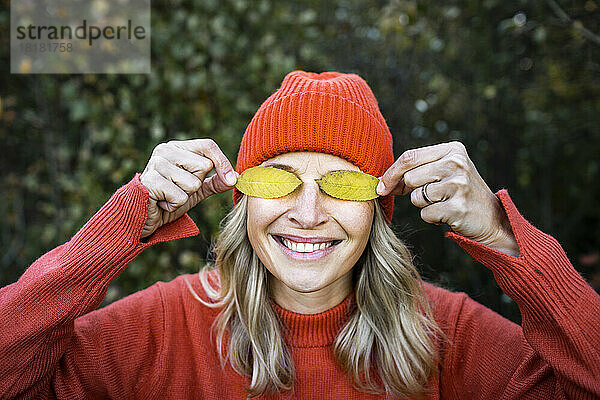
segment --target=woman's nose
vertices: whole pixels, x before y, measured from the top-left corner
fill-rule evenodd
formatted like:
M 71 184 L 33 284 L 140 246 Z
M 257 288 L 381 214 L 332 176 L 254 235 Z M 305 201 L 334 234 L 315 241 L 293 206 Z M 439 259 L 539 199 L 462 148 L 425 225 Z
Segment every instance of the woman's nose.
M 313 182 L 303 182 L 299 192 L 293 199 L 295 203 L 292 208 L 288 213 L 288 218 L 303 228 L 307 229 L 316 227 L 328 220 L 328 215 L 324 206 L 323 201 L 325 200 L 320 188 L 316 182 L 312 181 Z

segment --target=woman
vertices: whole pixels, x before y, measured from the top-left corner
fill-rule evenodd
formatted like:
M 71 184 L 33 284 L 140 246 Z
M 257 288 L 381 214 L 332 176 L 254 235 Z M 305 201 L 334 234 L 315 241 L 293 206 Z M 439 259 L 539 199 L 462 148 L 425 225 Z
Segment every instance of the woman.
M 0 324 L 0 392 L 3 398 L 189 398 L 224 399 L 250 396 L 309 399 L 384 398 L 474 399 L 590 399 L 600 396 L 600 298 L 570 264 L 557 241 L 533 227 L 518 212 L 505 189 L 494 195 L 483 181 L 460 143 L 448 143 L 407 151 L 394 161 L 391 135 L 366 82 L 356 75 L 331 72 L 317 74 L 295 71 L 287 75 L 278 91 L 263 103 L 246 130 L 238 154 L 236 172 L 213 140 L 173 141 L 156 147 L 144 172 L 116 192 L 97 214 L 69 241 L 39 258 L 16 283 L 1 289 Z M 281 197 L 247 196 L 234 188 L 234 207 L 225 220 L 215 248 L 216 262 L 195 276 L 184 275 L 168 283 L 161 282 L 95 312 L 109 284 L 143 249 L 160 242 L 195 235 L 199 231 L 186 212 L 208 196 L 233 189 L 240 173 L 259 165 L 289 172 L 299 180 L 297 188 Z M 519 304 L 523 318 L 523 329 L 468 298 L 421 281 L 407 250 L 390 229 L 394 195 L 409 195 L 425 222 L 450 225 L 453 231 L 447 235 L 494 272 L 500 287 Z M 321 180 L 333 171 L 359 171 L 379 178 L 377 200 L 345 200 L 328 195 Z M 276 180 L 265 178 L 265 183 L 277 187 Z

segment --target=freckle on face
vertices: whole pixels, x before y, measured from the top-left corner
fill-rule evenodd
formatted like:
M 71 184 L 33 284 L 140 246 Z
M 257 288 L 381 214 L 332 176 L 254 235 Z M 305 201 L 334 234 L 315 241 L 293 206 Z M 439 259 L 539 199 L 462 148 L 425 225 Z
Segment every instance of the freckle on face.
M 272 288 L 275 299 L 286 291 L 298 293 L 326 292 L 331 291 L 331 296 L 338 295 L 337 289 L 351 287 L 351 270 L 361 255 L 367 243 L 373 218 L 374 210 L 373 201 L 356 202 L 341 200 L 330 197 L 321 191 L 314 180 L 333 170 L 361 170 L 347 160 L 329 154 L 306 152 L 283 153 L 266 161 L 261 165 L 274 163 L 286 165 L 294 169 L 303 184 L 292 193 L 281 198 L 275 199 L 248 198 L 248 233 L 250 241 L 259 258 L 274 278 Z M 323 255 L 303 253 L 299 254 L 288 248 L 278 239 L 282 236 L 289 235 L 304 238 L 324 238 L 336 240 L 334 245 L 322 251 Z

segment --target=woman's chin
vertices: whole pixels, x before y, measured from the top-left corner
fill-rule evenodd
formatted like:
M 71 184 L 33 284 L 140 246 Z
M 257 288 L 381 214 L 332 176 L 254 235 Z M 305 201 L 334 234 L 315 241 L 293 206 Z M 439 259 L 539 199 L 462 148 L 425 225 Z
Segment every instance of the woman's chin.
M 299 279 L 296 277 L 295 279 L 291 279 L 283 280 L 282 283 L 289 289 L 295 292 L 305 294 L 312 293 L 318 291 L 327 285 L 322 282 L 322 277 L 321 279 L 308 277 L 303 279 Z

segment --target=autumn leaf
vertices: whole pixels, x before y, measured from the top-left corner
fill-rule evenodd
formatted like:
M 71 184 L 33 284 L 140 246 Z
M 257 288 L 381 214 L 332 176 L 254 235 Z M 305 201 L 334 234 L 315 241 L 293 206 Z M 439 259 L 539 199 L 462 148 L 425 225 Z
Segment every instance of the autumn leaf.
M 341 170 L 343 171 L 333 171 L 316 180 L 322 190 L 329 195 L 338 199 L 356 201 L 364 201 L 373 199 L 379 197 L 375 190 L 379 181 L 376 177 L 359 171 Z
M 297 176 L 290 172 L 278 168 L 270 167 L 256 166 L 248 169 L 242 172 L 238 178 L 235 187 L 243 193 L 249 196 L 264 198 L 277 198 L 282 197 L 294 191 L 302 182 Z

